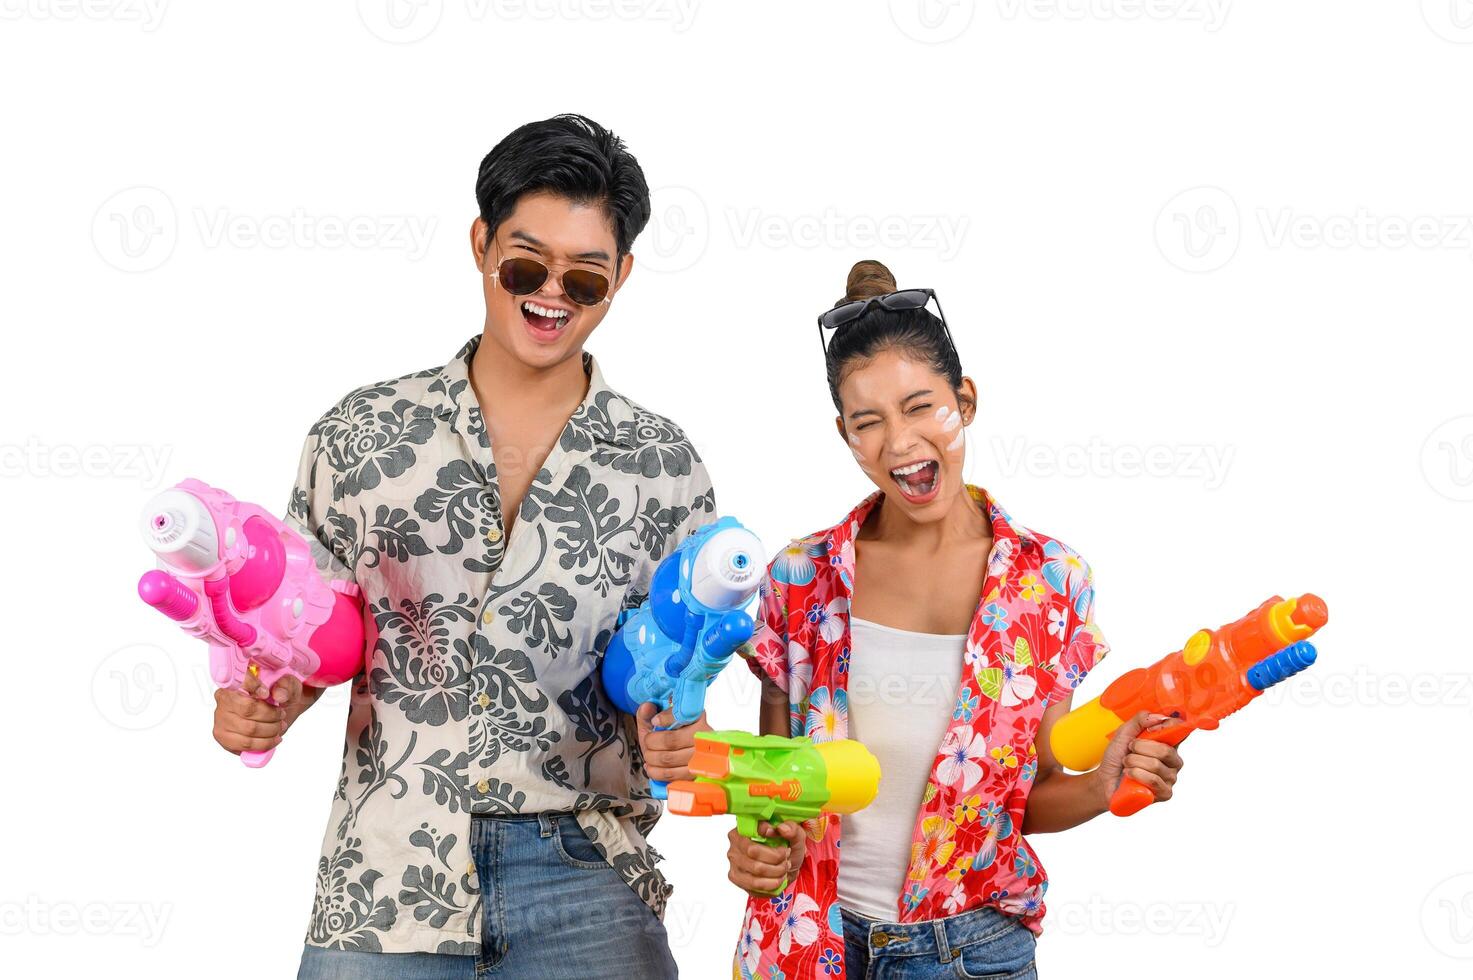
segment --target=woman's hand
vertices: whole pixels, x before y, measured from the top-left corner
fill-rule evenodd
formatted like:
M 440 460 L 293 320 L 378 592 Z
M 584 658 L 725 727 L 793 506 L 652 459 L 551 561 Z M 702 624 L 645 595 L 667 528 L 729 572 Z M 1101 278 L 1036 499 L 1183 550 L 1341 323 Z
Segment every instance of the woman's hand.
M 695 737 L 699 734 L 712 731 L 704 713 L 692 724 L 669 730 L 658 730 L 675 723 L 671 710 L 657 712 L 657 707 L 652 702 L 640 705 L 637 715 L 638 737 L 647 775 L 653 780 L 667 782 L 692 778 L 688 766 L 694 752 Z
M 780 838 L 787 841 L 786 845 L 773 846 L 753 841 L 742 835 L 735 829 L 729 832 L 729 880 L 755 897 L 770 897 L 795 879 L 806 855 L 806 838 L 803 825 L 788 820 L 775 827 L 764 821 L 758 827 L 758 833 L 767 838 Z
M 1176 748 L 1165 743 L 1137 737 L 1145 730 L 1170 726 L 1162 723 L 1180 723 L 1169 716 L 1142 711 L 1122 725 L 1112 738 L 1096 771 L 1106 806 L 1125 776 L 1135 780 L 1152 791 L 1156 803 L 1170 799 L 1180 771 L 1184 763 Z
M 247 675 L 242 691 L 220 688 L 215 693 L 214 738 L 224 749 L 237 755 L 245 751 L 264 752 L 279 745 L 286 731 L 297 718 L 320 697 L 322 689 L 304 686 L 299 679 L 288 675 L 277 682 L 269 694 L 277 702 L 274 706 L 266 700 L 267 692 L 256 677 Z

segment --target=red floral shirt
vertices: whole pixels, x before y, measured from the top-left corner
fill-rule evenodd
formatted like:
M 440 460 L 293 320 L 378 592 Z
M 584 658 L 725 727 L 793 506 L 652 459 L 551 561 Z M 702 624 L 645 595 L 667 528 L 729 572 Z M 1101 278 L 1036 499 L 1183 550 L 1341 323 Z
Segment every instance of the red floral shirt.
M 957 700 L 916 815 L 909 868 L 902 895 L 897 896 L 896 922 L 926 921 L 988 906 L 1018 917 L 1032 930 L 1040 932 L 1047 878 L 1020 828 L 1037 767 L 1035 740 L 1046 705 L 1065 699 L 1109 649 L 1092 621 L 1093 590 L 1089 566 L 1063 543 L 1016 525 L 984 490 L 968 488 L 991 519 L 994 542 L 958 677 Z M 761 619 L 747 660 L 751 669 L 788 692 L 791 732 L 820 741 L 848 737 L 847 685 L 850 650 L 849 606 L 852 595 L 856 535 L 881 495 L 875 494 L 830 530 L 794 542 L 770 564 L 761 594 Z M 823 817 L 810 834 L 805 862 L 795 881 L 779 897 L 749 900 L 737 953 L 736 976 L 761 980 L 844 977 L 844 944 L 837 885 L 840 851 L 840 818 Z

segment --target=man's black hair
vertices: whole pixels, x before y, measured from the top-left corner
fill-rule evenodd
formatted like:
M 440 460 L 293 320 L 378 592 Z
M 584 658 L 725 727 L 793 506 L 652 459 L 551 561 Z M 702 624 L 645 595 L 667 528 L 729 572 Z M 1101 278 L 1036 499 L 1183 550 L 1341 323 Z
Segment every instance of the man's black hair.
M 545 190 L 581 203 L 602 205 L 613 225 L 619 257 L 628 253 L 633 242 L 649 221 L 651 206 L 647 183 L 639 163 L 617 136 L 589 118 L 575 114 L 565 114 L 523 125 L 504 137 L 481 161 L 476 184 L 476 195 L 480 213 L 492 236 L 524 195 Z

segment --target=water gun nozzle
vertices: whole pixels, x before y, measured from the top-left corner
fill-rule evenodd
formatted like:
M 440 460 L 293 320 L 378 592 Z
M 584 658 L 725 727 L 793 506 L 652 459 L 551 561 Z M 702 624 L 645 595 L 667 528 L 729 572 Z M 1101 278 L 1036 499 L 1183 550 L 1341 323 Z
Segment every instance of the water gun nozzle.
M 1308 629 L 1312 631 L 1316 631 L 1325 625 L 1328 620 L 1328 613 L 1327 606 L 1323 599 L 1313 594 L 1306 594 L 1298 598 L 1290 615 L 1291 620 L 1297 625 Z
M 720 786 L 710 783 L 704 783 L 693 781 L 677 781 L 668 784 L 668 806 L 671 812 L 687 816 L 712 816 L 728 813 L 727 795 Z

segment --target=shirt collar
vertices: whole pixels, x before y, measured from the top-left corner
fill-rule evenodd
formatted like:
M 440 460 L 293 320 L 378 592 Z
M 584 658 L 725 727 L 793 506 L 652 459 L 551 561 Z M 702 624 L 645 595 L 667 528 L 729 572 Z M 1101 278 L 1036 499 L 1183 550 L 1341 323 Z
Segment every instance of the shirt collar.
M 966 488 L 974 500 L 983 506 L 991 522 L 994 542 L 988 565 L 988 576 L 1002 573 L 1010 566 L 1020 549 L 1030 550 L 1037 546 L 1033 536 L 1026 528 L 1015 525 L 1009 515 L 986 490 L 969 484 Z M 865 520 L 884 496 L 882 492 L 876 491 L 857 506 L 837 525 L 814 536 L 819 540 L 827 542 L 829 554 L 836 556 L 849 581 L 852 581 L 853 543 Z
M 596 361 L 591 354 L 583 352 L 583 365 L 590 382 L 585 397 L 570 419 L 570 425 L 588 434 L 594 441 L 627 449 L 637 448 L 637 432 L 633 404 L 608 386 Z M 431 370 L 432 380 L 420 405 L 438 417 L 456 424 L 466 409 L 474 407 L 479 411 L 470 382 L 470 366 L 483 338 L 478 335 L 469 339 L 458 352 L 443 368 Z

